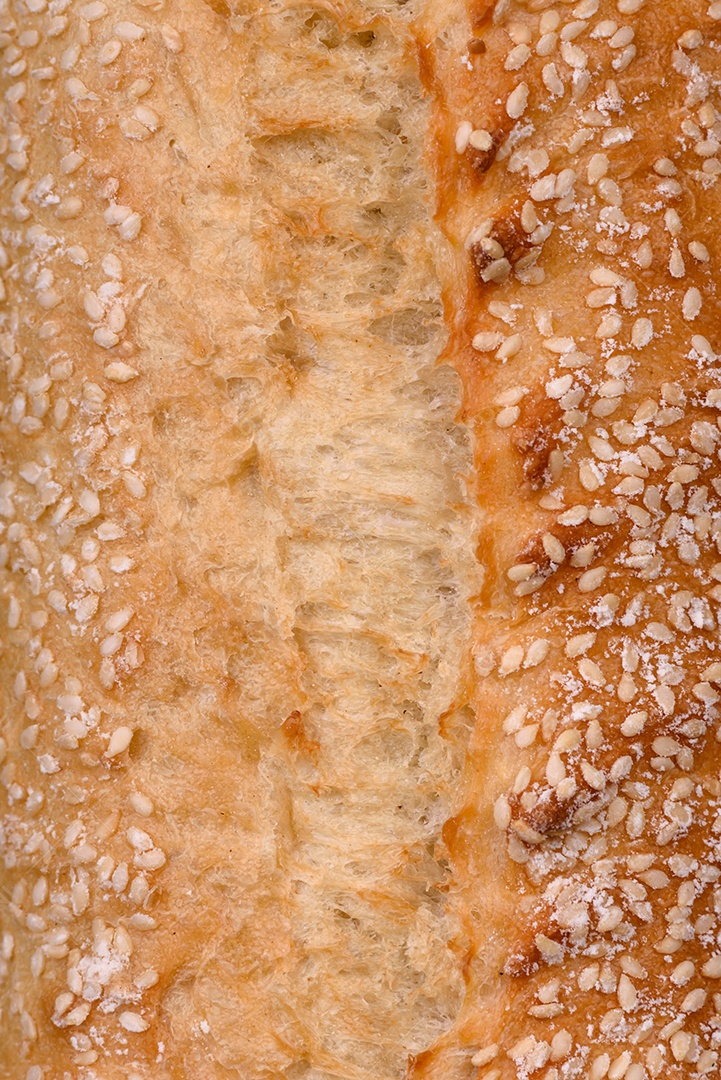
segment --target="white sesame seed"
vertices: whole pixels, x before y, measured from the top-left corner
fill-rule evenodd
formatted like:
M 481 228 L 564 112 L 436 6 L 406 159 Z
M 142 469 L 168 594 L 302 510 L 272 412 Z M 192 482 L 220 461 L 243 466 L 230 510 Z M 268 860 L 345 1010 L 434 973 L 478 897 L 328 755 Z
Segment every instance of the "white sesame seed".
M 703 975 L 707 978 L 716 979 L 721 979 L 721 955 L 717 954 L 705 962 L 701 970 Z
M 159 114 L 147 105 L 137 105 L 132 116 L 151 132 L 155 131 L 159 128 L 161 121 Z
M 591 765 L 584 760 L 581 764 L 581 771 L 584 779 L 591 788 L 598 791 L 604 790 L 606 786 L 606 777 L 602 772 Z
M 107 15 L 107 5 L 100 0 L 94 0 L 94 2 L 88 3 L 80 7 L 78 14 L 88 22 L 93 22 L 103 18 Z
M 563 82 L 558 73 L 555 63 L 550 62 L 543 67 L 542 74 L 543 83 L 549 92 L 556 97 L 562 97 L 565 91 L 565 87 Z
M 121 726 L 115 730 L 111 736 L 108 746 L 105 752 L 105 756 L 111 758 L 123 753 L 129 746 L 133 736 L 133 730 L 126 726 Z
M 684 318 L 688 321 L 693 321 L 700 313 L 702 306 L 702 299 L 700 291 L 695 287 L 691 287 L 686 292 L 684 296 L 682 309 Z
M 649 318 L 639 318 L 634 323 L 632 331 L 632 345 L 637 348 L 642 348 L 649 344 L 653 337 L 653 327 Z
M 507 829 L 510 824 L 511 818 L 511 812 L 510 805 L 507 798 L 501 794 L 494 804 L 494 820 L 497 827 L 502 830 Z
M 541 35 L 536 46 L 536 51 L 537 55 L 544 57 L 552 54 L 556 47 L 558 42 L 558 35 L 554 32 L 549 32 Z
M 506 103 L 506 111 L 508 116 L 512 119 L 518 119 L 525 113 L 528 103 L 529 89 L 526 83 L 522 82 L 515 87 L 508 97 Z
M 578 585 L 579 591 L 584 593 L 593 591 L 601 585 L 607 575 L 607 570 L 603 567 L 597 567 L 587 571 L 579 577 Z
M 670 978 L 674 985 L 681 986 L 685 985 L 693 976 L 695 972 L 695 966 L 693 962 L 689 961 L 683 961 L 677 965 L 671 974 Z
M 145 30 L 139 25 L 129 21 L 123 21 L 118 23 L 114 27 L 114 33 L 120 41 L 128 42 L 132 42 L 140 40 L 145 37 Z
M 707 992 L 701 988 L 696 988 L 688 993 L 681 1004 L 681 1011 L 688 1013 L 695 1012 L 702 1008 L 706 1001 L 707 997 Z
M 551 173 L 535 181 L 531 187 L 529 192 L 531 199 L 535 202 L 541 202 L 550 200 L 556 197 L 556 183 L 557 179 L 556 174 Z
M 83 155 L 76 151 L 73 151 L 63 156 L 60 160 L 60 169 L 63 174 L 69 175 L 75 172 L 81 167 L 85 160 Z
M 685 266 L 683 258 L 678 248 L 674 248 L 671 253 L 669 261 L 669 268 L 671 275 L 675 278 L 682 278 L 685 274 Z
M 611 1064 L 608 1071 L 608 1080 L 620 1080 L 627 1075 L 632 1059 L 629 1051 L 623 1051 Z
M 710 256 L 708 253 L 708 249 L 705 244 L 700 243 L 696 240 L 693 240 L 689 245 L 689 253 L 695 258 L 697 262 L 709 262 Z
M 165 23 L 161 25 L 161 37 L 166 48 L 171 52 L 176 54 L 181 52 L 183 47 L 181 35 L 177 29 L 169 24 Z
M 564 61 L 571 67 L 576 70 L 584 69 L 588 62 L 588 56 L 583 49 L 568 42 L 564 41 L 561 45 L 561 54 Z
M 527 44 L 521 44 L 518 45 L 510 51 L 506 58 L 504 65 L 505 70 L 510 71 L 514 71 L 520 69 L 528 60 L 531 56 L 531 51 Z
M 158 972 L 152 969 L 147 969 L 134 979 L 134 985 L 140 990 L 148 989 L 157 984 L 159 980 L 159 976 Z
M 496 1058 L 499 1052 L 499 1048 L 498 1044 L 493 1044 L 485 1048 L 476 1052 L 471 1059 L 471 1065 L 478 1067 L 488 1064 Z
M 105 349 L 109 349 L 115 347 L 120 341 L 118 334 L 114 332 L 107 327 L 102 326 L 95 329 L 93 333 L 93 337 L 96 343 L 101 347 Z
M 463 121 L 459 126 L 456 132 L 455 139 L 455 149 L 458 154 L 463 154 L 467 148 L 473 128 L 472 124 L 467 121 Z
M 132 212 L 120 223 L 118 231 L 121 238 L 126 241 L 130 242 L 136 238 L 140 231 L 142 223 L 142 217 L 136 212 Z
M 107 617 L 104 624 L 106 629 L 110 632 L 122 631 L 128 625 L 134 614 L 133 608 L 124 608 Z
M 122 474 L 123 482 L 129 494 L 135 498 L 144 499 L 147 493 L 147 488 L 143 481 L 133 473 L 127 471 Z
M 148 1022 L 139 1014 L 128 1010 L 121 1012 L 118 1019 L 120 1024 L 126 1031 L 136 1033 L 143 1032 L 147 1030 L 149 1026 Z
M 146 817 L 151 815 L 154 809 L 152 801 L 144 794 L 137 792 L 132 792 L 129 798 L 130 805 L 139 814 Z
M 499 671 L 502 676 L 510 674 L 516 671 L 520 668 L 524 654 L 523 646 L 517 645 L 511 647 L 503 653 L 499 666 Z
M 68 94 L 72 99 L 77 101 L 90 99 L 93 96 L 83 81 L 76 77 L 71 77 L 66 80 L 65 87 Z
M 636 1008 L 638 1000 L 638 996 L 634 985 L 626 974 L 622 974 L 619 980 L 618 989 L 618 1000 L 621 1007 L 626 1013 Z
M 103 374 L 110 381 L 118 383 L 126 383 L 139 376 L 139 372 L 124 362 L 120 361 L 115 361 L 106 365 Z
M 502 429 L 507 428 L 515 424 L 520 415 L 520 408 L 517 406 L 511 406 L 501 410 L 497 415 L 495 421 L 497 426 Z
M 87 489 L 80 493 L 78 500 L 79 504 L 84 511 L 92 518 L 97 517 L 100 512 L 100 501 L 97 493 Z
M 481 352 L 493 352 L 502 344 L 505 339 L 505 334 L 498 332 L 482 332 L 475 335 L 472 341 L 472 346 L 474 350 Z
M 699 47 L 703 42 L 703 34 L 697 29 L 693 29 L 683 32 L 678 39 L 678 43 L 680 47 L 689 50 L 693 50 Z
M 523 665 L 525 669 L 533 668 L 543 663 L 549 654 L 550 648 L 550 642 L 544 639 L 536 639 L 529 647 L 526 653 Z
M 611 48 L 616 49 L 621 49 L 630 44 L 633 40 L 635 35 L 632 27 L 627 26 L 619 28 L 609 39 L 608 43 Z
M 98 62 L 103 66 L 107 66 L 113 63 L 118 57 L 122 49 L 122 43 L 115 39 L 110 39 L 104 43 L 99 52 L 98 57 Z

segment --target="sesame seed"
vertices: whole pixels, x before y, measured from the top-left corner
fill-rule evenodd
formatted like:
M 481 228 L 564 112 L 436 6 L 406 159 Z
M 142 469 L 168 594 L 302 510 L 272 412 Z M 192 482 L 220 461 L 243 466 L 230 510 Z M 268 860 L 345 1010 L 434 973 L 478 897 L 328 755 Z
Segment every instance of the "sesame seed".
M 129 365 L 122 361 L 114 361 L 105 366 L 103 374 L 110 381 L 118 383 L 126 383 L 138 377 L 139 372 Z
M 126 726 L 121 726 L 114 731 L 111 737 L 107 748 L 105 752 L 105 756 L 111 758 L 117 756 L 125 751 L 129 746 L 133 736 L 133 730 Z
M 506 111 L 508 116 L 512 119 L 517 119 L 521 117 L 526 110 L 528 104 L 529 90 L 527 84 L 522 82 L 516 86 L 507 99 L 506 104 Z
M 649 318 L 639 318 L 634 323 L 632 331 L 632 343 L 635 348 L 642 348 L 649 344 L 653 337 L 653 327 Z
M 103 66 L 109 66 L 118 58 L 122 50 L 122 43 L 116 39 L 110 39 L 104 43 L 99 52 L 98 57 L 98 62 Z
M 146 1031 L 149 1026 L 148 1022 L 138 1013 L 127 1010 L 120 1013 L 118 1019 L 120 1024 L 123 1029 L 129 1032 L 138 1033 Z
M 139 25 L 129 21 L 122 21 L 114 25 L 113 31 L 117 39 L 124 42 L 133 42 L 141 40 L 145 37 L 145 30 Z
M 483 352 L 493 352 L 502 344 L 505 339 L 505 335 L 498 332 L 482 332 L 475 335 L 472 342 L 472 346 L 476 351 Z
M 587 571 L 579 577 L 578 585 L 579 591 L 585 593 L 595 591 L 603 582 L 607 575 L 607 571 L 605 567 L 597 567 Z
M 169 24 L 165 23 L 161 25 L 161 37 L 166 48 L 171 52 L 176 54 L 181 52 L 183 47 L 182 39 L 178 30 Z
M 498 1044 L 493 1044 L 485 1048 L 476 1052 L 471 1059 L 471 1064 L 476 1067 L 480 1067 L 489 1063 L 497 1057 L 500 1049 Z
M 684 296 L 682 309 L 684 318 L 688 321 L 692 321 L 700 314 L 702 306 L 702 299 L 700 291 L 695 287 L 691 287 L 686 292 Z
M 467 148 L 471 134 L 473 131 L 473 125 L 467 121 L 463 121 L 457 129 L 455 137 L 455 149 L 458 154 L 463 154 Z
M 502 409 L 496 416 L 495 423 L 499 428 L 504 429 L 514 425 L 520 416 L 520 409 L 517 405 Z

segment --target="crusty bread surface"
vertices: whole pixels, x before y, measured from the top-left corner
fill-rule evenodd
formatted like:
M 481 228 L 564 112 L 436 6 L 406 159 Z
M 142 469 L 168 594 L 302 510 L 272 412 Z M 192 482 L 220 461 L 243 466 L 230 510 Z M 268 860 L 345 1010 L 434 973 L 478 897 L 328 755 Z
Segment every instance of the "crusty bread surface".
M 468 799 L 445 830 L 453 871 L 450 901 L 469 937 L 464 1004 L 450 1032 L 418 1063 L 414 1076 L 503 1080 L 528 1077 L 643 1080 L 717 1074 L 721 1023 L 721 940 L 719 656 L 721 518 L 718 258 L 721 127 L 718 110 L 721 4 L 687 0 L 661 5 L 642 0 L 474 3 L 428 4 L 422 32 L 424 75 L 435 105 L 431 132 L 440 222 L 450 243 L 443 279 L 451 337 L 445 357 L 461 372 L 473 436 L 481 520 L 479 554 L 486 571 L 474 625 L 476 723 L 467 762 Z
M 721 598 L 719 231 L 721 4 L 704 0 L 410 0 L 0 0 L 2 185 L 0 189 L 0 621 L 0 1076 L 5 1080 L 669 1080 L 717 1073 L 721 1025 L 721 760 L 719 623 Z
M 456 926 L 443 899 L 448 869 L 439 833 L 453 809 L 469 732 L 470 597 L 477 589 L 468 430 L 456 421 L 462 396 L 458 376 L 437 362 L 444 340 L 431 186 L 421 162 L 427 117 L 408 11 L 393 3 L 39 2 L 2 4 L 4 173 L 1 201 L 5 302 L 2 311 L 2 743 L 0 840 L 3 858 L 0 1075 L 11 1080 L 213 1080 L 230 1077 L 396 1077 L 449 1026 L 464 994 Z

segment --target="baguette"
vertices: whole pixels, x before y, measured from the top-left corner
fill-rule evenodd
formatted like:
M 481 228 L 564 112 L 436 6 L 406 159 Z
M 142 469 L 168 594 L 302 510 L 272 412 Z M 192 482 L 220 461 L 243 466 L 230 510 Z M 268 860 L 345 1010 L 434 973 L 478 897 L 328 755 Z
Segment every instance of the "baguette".
M 442 890 L 448 872 L 439 833 L 452 810 L 469 731 L 470 597 L 477 587 L 469 436 L 457 419 L 462 394 L 457 374 L 437 362 L 444 334 L 430 184 L 422 162 L 426 114 L 409 17 L 381 4 L 41 2 L 2 5 L 5 169 L 1 199 L 4 260 L 2 431 L 2 747 L 0 821 L 3 868 L 0 1075 L 11 1080 L 198 1080 L 402 1076 L 409 1058 L 437 1040 L 459 1007 L 464 986 Z
M 2 91 L 0 481 L 0 1012 L 2 1080 L 528 1080 L 674 1080 L 717 1072 L 721 1023 L 721 874 L 716 824 L 721 788 L 718 633 L 721 569 L 717 259 L 721 121 L 715 108 L 721 4 L 683 0 L 661 9 L 646 0 L 187 0 L 0 0 Z
M 721 761 L 719 627 L 721 533 L 717 266 L 721 122 L 716 106 L 721 5 L 687 1 L 660 7 L 644 0 L 482 3 L 454 2 L 426 8 L 422 55 L 434 106 L 431 136 L 441 224 L 454 256 L 443 265 L 450 340 L 444 357 L 461 373 L 473 435 L 482 519 L 479 548 L 486 573 L 474 627 L 476 724 L 466 771 L 471 790 L 463 810 L 445 829 L 453 870 L 452 901 L 469 938 L 465 1002 L 450 1032 L 416 1064 L 414 1077 L 545 1078 L 675 1078 L 717 1074 L 721 1022 L 721 874 L 717 841 Z

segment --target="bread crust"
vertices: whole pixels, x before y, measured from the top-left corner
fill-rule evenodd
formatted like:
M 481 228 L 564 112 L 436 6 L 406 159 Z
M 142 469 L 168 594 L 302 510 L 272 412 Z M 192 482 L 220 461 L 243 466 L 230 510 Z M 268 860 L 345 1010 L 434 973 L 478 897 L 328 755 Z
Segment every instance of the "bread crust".
M 448 875 L 441 827 L 456 806 L 469 719 L 471 596 L 477 589 L 469 433 L 457 419 L 462 394 L 456 373 L 435 363 L 444 341 L 430 185 L 421 162 L 425 115 L 409 19 L 394 3 L 204 2 L 1 2 L 4 182 L 0 194 L 4 267 L 0 601 L 2 702 L 0 1075 L 7 1080 L 203 1080 L 404 1076 L 407 1060 L 437 1040 L 461 1004 L 462 978 L 444 898 Z
M 454 253 L 443 266 L 449 343 L 444 357 L 461 373 L 473 432 L 482 521 L 479 548 L 486 572 L 475 623 L 476 723 L 466 768 L 471 792 L 461 814 L 444 829 L 453 867 L 453 899 L 468 938 L 465 1003 L 451 1031 L 414 1066 L 413 1077 L 456 1078 L 679 1077 L 716 1073 L 721 1019 L 717 816 L 720 787 L 718 622 L 720 530 L 718 324 L 719 117 L 714 94 L 721 6 L 687 1 L 660 8 L 643 0 L 481 3 L 429 4 L 419 33 L 424 75 L 435 105 L 429 147 L 435 166 L 439 221 Z
M 251 1080 L 680 1079 L 718 1071 L 721 892 L 716 820 L 721 796 L 718 639 L 721 568 L 717 261 L 721 123 L 715 105 L 720 4 L 683 0 L 662 9 L 642 0 L 361 2 L 22 0 L 0 4 L 3 166 L 2 189 L 0 580 L 2 733 L 0 771 L 0 1074 L 6 1080 Z

